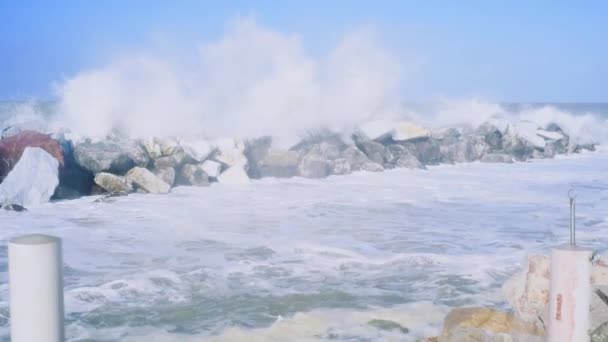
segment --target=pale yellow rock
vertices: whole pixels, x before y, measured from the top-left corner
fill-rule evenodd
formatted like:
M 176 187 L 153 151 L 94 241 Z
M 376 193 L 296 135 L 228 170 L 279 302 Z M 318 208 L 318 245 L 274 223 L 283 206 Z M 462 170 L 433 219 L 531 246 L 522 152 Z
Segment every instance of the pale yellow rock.
M 444 322 L 444 328 L 441 336 L 439 337 L 438 342 L 458 342 L 473 341 L 486 342 L 503 341 L 522 342 L 543 341 L 543 337 L 546 333 L 534 324 L 525 322 L 510 314 L 492 309 L 488 308 L 456 308 L 449 313 Z

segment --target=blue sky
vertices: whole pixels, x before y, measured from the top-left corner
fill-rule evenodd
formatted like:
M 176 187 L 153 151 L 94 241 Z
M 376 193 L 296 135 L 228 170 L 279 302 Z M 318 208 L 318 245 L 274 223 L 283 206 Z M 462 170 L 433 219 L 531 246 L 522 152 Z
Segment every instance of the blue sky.
M 502 101 L 608 102 L 608 2 L 504 1 L 278 1 L 33 1 L 2 0 L 0 4 L 0 99 L 17 99 L 52 96 L 52 84 L 84 70 L 103 65 L 124 53 L 170 48 L 175 53 L 185 52 L 199 44 L 220 39 L 229 21 L 240 16 L 254 16 L 259 24 L 278 32 L 299 35 L 309 54 L 324 54 L 342 34 L 362 28 L 372 28 L 392 52 L 407 64 L 415 65 L 415 71 L 408 81 L 406 99 L 425 100 L 441 97 L 457 97 L 480 96 Z

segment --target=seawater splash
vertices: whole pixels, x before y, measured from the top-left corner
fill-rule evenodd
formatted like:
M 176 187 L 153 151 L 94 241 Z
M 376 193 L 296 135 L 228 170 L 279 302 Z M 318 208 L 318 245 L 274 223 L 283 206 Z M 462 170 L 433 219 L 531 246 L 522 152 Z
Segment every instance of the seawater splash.
M 316 58 L 309 54 L 297 36 L 282 34 L 260 26 L 253 19 L 236 20 L 220 40 L 203 45 L 197 52 L 198 62 L 187 67 L 151 56 L 136 56 L 121 59 L 101 68 L 85 71 L 58 85 L 57 90 L 60 100 L 58 122 L 86 136 L 103 136 L 117 130 L 132 136 L 188 136 L 257 137 L 265 135 L 292 139 L 313 129 L 324 127 L 340 131 L 372 116 L 384 116 L 398 109 L 399 102 L 398 91 L 403 79 L 403 68 L 395 57 L 379 44 L 371 32 L 361 31 L 347 34 L 325 56 Z

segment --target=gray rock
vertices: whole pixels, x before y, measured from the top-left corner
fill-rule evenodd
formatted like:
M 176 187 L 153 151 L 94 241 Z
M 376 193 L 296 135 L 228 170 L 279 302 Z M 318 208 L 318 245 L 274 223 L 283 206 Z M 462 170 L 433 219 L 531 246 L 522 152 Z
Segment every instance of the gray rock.
M 503 150 L 503 145 L 504 127 L 498 127 L 495 123 L 491 122 L 484 122 L 476 131 L 476 135 L 481 136 L 485 142 L 489 147 L 489 151 L 494 152 Z
M 383 145 L 377 142 L 373 141 L 360 141 L 356 142 L 356 146 L 367 156 L 369 160 L 378 164 L 383 165 L 390 163 L 393 159 L 391 152 Z
M 386 147 L 391 153 L 392 159 L 389 164 L 394 167 L 416 169 L 425 169 L 425 167 L 408 149 L 401 145 L 393 144 Z
M 182 167 L 178 173 L 177 179 L 177 183 L 181 185 L 204 186 L 209 186 L 209 179 L 207 174 L 204 170 L 201 165 L 187 164 Z
M 322 178 L 326 177 L 332 173 L 333 169 L 332 161 L 327 159 L 320 155 L 311 152 L 303 157 L 300 161 L 298 165 L 298 175 L 303 177 L 310 178 Z
M 158 177 L 154 175 L 151 171 L 141 167 L 135 167 L 126 174 L 127 180 L 131 182 L 138 190 L 141 190 L 147 193 L 168 193 L 170 189 L 170 185 L 166 183 Z
M 418 159 L 422 164 L 427 165 L 435 165 L 439 164 L 442 160 L 441 147 L 439 141 L 433 138 L 429 138 L 424 140 L 412 141 L 400 143 L 407 151 Z
M 409 329 L 396 322 L 388 320 L 380 319 L 373 319 L 368 322 L 368 325 L 372 326 L 381 330 L 396 331 L 398 331 L 404 334 L 405 334 L 409 333 Z
M 172 186 L 175 184 L 175 180 L 176 174 L 175 169 L 171 167 L 166 167 L 158 168 L 154 167 L 151 171 L 158 177 L 166 183 Z
M 590 333 L 590 342 L 604 342 L 608 341 L 608 322 L 605 322 L 598 327 Z
M 177 139 L 169 138 L 155 138 L 154 141 L 159 147 L 162 156 L 171 156 L 179 152 L 184 152 Z
M 351 167 L 348 161 L 344 158 L 338 158 L 333 161 L 331 174 L 338 175 L 343 175 L 347 174 L 351 172 Z
M 351 171 L 355 171 L 362 170 L 366 164 L 371 163 L 368 157 L 361 151 L 357 148 L 353 146 L 349 146 L 343 150 L 340 154 L 340 158 L 344 159 L 348 162 Z
M 297 151 L 271 150 L 257 164 L 258 177 L 272 177 L 283 178 L 296 176 L 298 172 L 298 166 L 300 159 L 300 155 Z
M 481 162 L 488 163 L 513 163 L 513 159 L 510 155 L 494 153 L 490 153 L 485 155 L 481 158 Z
M 605 333 L 608 333 L 607 327 L 601 328 L 604 323 L 608 322 L 608 286 L 604 285 L 594 286 L 591 296 L 590 309 L 590 318 L 589 327 L 590 331 L 594 331 L 598 329 L 598 328 Z
M 24 212 L 29 211 L 26 208 L 20 205 L 16 204 L 7 204 L 9 205 L 0 206 L 0 208 L 2 208 L 7 211 L 22 212 Z
M 163 156 L 158 158 L 153 161 L 153 166 L 158 169 L 167 168 L 177 168 L 183 164 L 185 155 L 183 151 L 177 150 L 175 154 L 167 156 Z
M 147 139 L 140 140 L 140 144 L 144 150 L 148 155 L 151 159 L 156 159 L 161 157 L 162 156 L 162 152 L 159 144 L 156 143 L 155 139 L 151 138 Z
M 124 177 L 119 176 L 108 173 L 102 172 L 95 175 L 94 182 L 99 186 L 108 192 L 112 194 L 116 194 L 125 195 L 129 193 L 133 190 L 132 184 Z
M 504 152 L 512 156 L 516 160 L 520 161 L 524 161 L 530 158 L 535 150 L 534 145 L 530 143 L 530 142 L 515 135 L 510 134 L 506 134 L 503 138 L 503 148 Z
M 77 164 L 83 168 L 94 174 L 102 172 L 109 172 L 115 174 L 122 174 L 135 166 L 142 167 L 146 167 L 150 160 L 148 155 L 139 144 L 132 141 L 113 141 L 110 140 L 106 141 L 93 143 L 89 142 L 85 142 L 79 143 L 74 146 L 74 158 Z

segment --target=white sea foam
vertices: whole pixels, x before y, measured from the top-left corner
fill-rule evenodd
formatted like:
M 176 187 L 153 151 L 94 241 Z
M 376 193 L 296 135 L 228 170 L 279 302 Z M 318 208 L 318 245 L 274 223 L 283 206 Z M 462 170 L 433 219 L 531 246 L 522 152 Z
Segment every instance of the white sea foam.
M 180 187 L 168 195 L 132 195 L 116 199 L 115 203 L 94 203 L 92 197 L 43 205 L 26 213 L 0 212 L 3 221 L 2 240 L 24 233 L 41 232 L 63 237 L 66 268 L 66 305 L 69 339 L 148 340 L 154 336 L 160 341 L 215 338 L 226 341 L 251 334 L 263 341 L 280 338 L 290 328 L 302 340 L 316 336 L 346 340 L 353 336 L 372 339 L 402 338 L 401 333 L 380 331 L 363 323 L 376 317 L 398 322 L 412 331 L 405 339 L 439 333 L 442 316 L 451 307 L 465 305 L 505 306 L 499 288 L 507 277 L 517 269 L 528 253 L 546 252 L 551 246 L 568 240 L 568 189 L 574 186 L 578 192 L 579 243 L 603 250 L 608 226 L 606 214 L 608 154 L 588 153 L 548 160 L 502 165 L 476 163 L 431 167 L 427 170 L 391 170 L 380 174 L 364 172 L 321 180 L 301 179 L 264 179 L 238 187 L 216 184 L 207 188 Z M 8 287 L 6 283 L 6 248 L 0 255 L 0 333 L 7 334 Z

